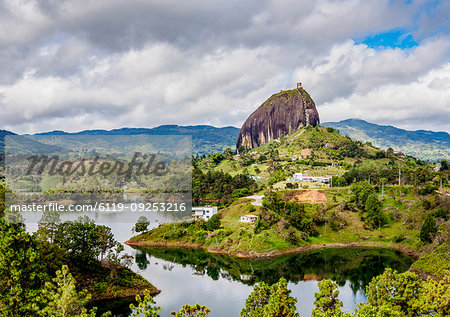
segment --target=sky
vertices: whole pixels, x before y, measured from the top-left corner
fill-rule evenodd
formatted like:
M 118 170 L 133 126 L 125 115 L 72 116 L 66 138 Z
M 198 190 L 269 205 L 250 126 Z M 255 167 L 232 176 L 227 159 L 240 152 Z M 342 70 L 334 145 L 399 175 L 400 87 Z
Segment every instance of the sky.
M 315 102 L 322 122 L 359 118 L 375 123 L 391 125 L 410 130 L 450 131 L 450 1 L 402 0 L 295 0 L 194 0 L 186 1 L 164 0 L 104 0 L 100 1 L 84 0 L 0 0 L 0 128 L 20 133 L 31 133 L 56 130 L 73 132 L 88 129 L 111 129 L 123 127 L 154 127 L 162 124 L 232 126 L 240 127 L 249 115 L 271 95 L 282 90 L 293 89 L 300 80 Z

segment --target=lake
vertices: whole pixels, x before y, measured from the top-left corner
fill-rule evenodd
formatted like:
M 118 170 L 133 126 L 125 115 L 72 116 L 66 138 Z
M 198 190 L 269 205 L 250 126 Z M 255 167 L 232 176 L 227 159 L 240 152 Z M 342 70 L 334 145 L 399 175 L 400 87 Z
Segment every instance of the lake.
M 289 281 L 288 286 L 292 291 L 292 295 L 298 299 L 297 306 L 301 316 L 310 316 L 314 300 L 314 292 L 318 292 L 317 281 L 326 277 L 335 281 L 339 286 L 339 298 L 343 301 L 345 310 L 354 311 L 356 305 L 365 301 L 365 287 L 373 277 L 383 272 L 387 266 L 400 271 L 406 271 L 412 263 L 412 259 L 395 250 L 378 248 L 365 248 L 323 249 L 295 255 L 284 256 L 272 259 L 256 260 L 244 259 L 226 255 L 210 253 L 196 249 L 151 248 L 125 246 L 125 252 L 134 256 L 133 270 L 146 278 L 162 292 L 155 297 L 157 305 L 161 306 L 160 316 L 168 316 L 171 310 L 179 310 L 184 303 L 207 305 L 212 311 L 211 316 L 238 316 L 255 284 L 262 281 L 272 284 L 283 277 Z M 92 212 L 87 214 L 99 224 L 109 225 L 117 240 L 122 242 L 132 237 L 131 228 L 141 214 L 135 212 L 121 213 Z M 111 309 L 115 316 L 129 316 L 128 301 L 109 301 L 95 304 L 102 310 Z M 38 218 L 34 213 L 23 213 L 29 231 L 36 231 Z M 166 222 L 171 220 L 163 215 L 155 214 L 149 217 L 154 227 L 160 222 Z M 72 220 L 84 213 L 61 214 L 62 220 Z
M 217 254 L 213 254 L 196 249 L 152 248 L 135 247 L 132 252 L 135 258 L 133 270 L 144 276 L 162 291 L 155 299 L 162 309 L 160 314 L 165 317 L 173 310 L 177 310 L 185 303 L 193 304 L 197 303 L 208 306 L 212 311 L 211 316 L 239 316 L 239 312 L 244 306 L 245 300 L 252 290 L 254 284 L 263 281 L 269 283 L 277 282 L 282 276 L 289 281 L 288 286 L 294 297 L 298 298 L 297 307 L 301 316 L 310 316 L 314 300 L 314 292 L 318 292 L 317 281 L 323 278 L 329 278 L 337 282 L 340 291 L 339 298 L 343 301 L 345 310 L 354 311 L 356 305 L 365 301 L 364 290 L 372 277 L 382 273 L 385 267 L 391 267 L 399 271 L 406 271 L 413 261 L 396 250 L 373 248 L 323 249 L 305 253 L 264 260 L 252 260 Z M 117 316 L 126 316 L 130 313 L 127 309 L 128 303 L 119 303 L 114 309 Z

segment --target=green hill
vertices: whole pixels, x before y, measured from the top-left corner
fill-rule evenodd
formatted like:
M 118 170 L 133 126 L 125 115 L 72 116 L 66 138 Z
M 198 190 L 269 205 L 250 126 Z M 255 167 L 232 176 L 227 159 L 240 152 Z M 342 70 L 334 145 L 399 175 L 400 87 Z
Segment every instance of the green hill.
M 369 142 L 378 147 L 385 149 L 390 148 L 421 159 L 431 161 L 450 160 L 450 135 L 445 132 L 437 132 L 421 130 L 411 131 L 401 129 L 391 126 L 378 125 L 358 119 L 349 119 L 338 122 L 329 122 L 323 123 L 323 126 L 332 127 L 339 130 L 341 134 L 346 135 L 356 140 L 364 142 Z
M 341 135 L 336 129 L 329 127 L 310 127 L 303 127 L 284 136 L 277 140 L 266 143 L 260 147 L 245 151 L 239 155 L 232 157 L 230 153 L 217 153 L 199 162 L 199 167 L 205 171 L 209 170 L 220 171 L 234 175 L 241 174 L 247 174 L 258 178 L 259 182 L 284 187 L 292 175 L 299 172 L 306 173 L 311 176 L 321 176 L 332 175 L 340 177 L 347 173 L 348 179 L 346 183 L 352 182 L 353 178 L 360 179 L 371 177 L 374 181 L 386 176 L 393 184 L 398 173 L 397 164 L 403 165 L 406 174 L 407 165 L 414 166 L 418 163 L 415 158 L 381 150 L 368 143 L 363 143 Z M 323 184 L 315 183 L 313 184 L 302 184 L 310 187 L 321 187 Z

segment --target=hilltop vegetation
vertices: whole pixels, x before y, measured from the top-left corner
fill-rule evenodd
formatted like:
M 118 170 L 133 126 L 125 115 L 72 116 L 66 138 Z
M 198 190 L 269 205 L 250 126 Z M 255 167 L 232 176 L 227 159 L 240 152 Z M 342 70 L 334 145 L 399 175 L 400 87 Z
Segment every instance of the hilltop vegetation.
M 370 142 L 379 147 L 384 149 L 391 148 L 424 160 L 437 161 L 450 159 L 450 135 L 445 132 L 437 132 L 421 130 L 415 131 L 410 131 L 401 129 L 391 126 L 378 125 L 357 119 L 349 119 L 338 122 L 327 122 L 322 125 L 338 129 L 342 134 L 363 142 Z
M 282 137 L 278 140 L 269 142 L 257 148 L 250 150 L 240 149 L 239 156 L 233 156 L 228 152 L 214 154 L 205 159 L 196 160 L 196 166 L 204 171 L 222 171 L 233 175 L 242 174 L 258 177 L 258 182 L 267 185 L 275 185 L 284 188 L 287 184 L 286 180 L 297 172 L 302 172 L 312 176 L 322 176 L 330 174 L 335 176 L 333 183 L 336 187 L 348 185 L 355 181 L 368 180 L 376 184 L 398 184 L 399 170 L 401 174 L 401 184 L 414 184 L 419 185 L 434 179 L 433 185 L 437 185 L 442 177 L 444 184 L 449 180 L 447 174 L 443 173 L 437 174 L 429 164 L 413 157 L 394 153 L 393 149 L 381 150 L 368 143 L 363 143 L 340 135 L 338 131 L 329 127 L 305 127 Z M 324 187 L 319 184 L 301 183 L 297 185 L 312 187 Z

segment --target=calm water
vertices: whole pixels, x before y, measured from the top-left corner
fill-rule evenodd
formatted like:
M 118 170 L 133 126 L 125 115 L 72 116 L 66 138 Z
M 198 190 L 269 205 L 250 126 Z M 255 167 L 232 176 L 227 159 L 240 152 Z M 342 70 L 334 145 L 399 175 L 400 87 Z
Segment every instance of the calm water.
M 211 316 L 238 316 L 245 303 L 247 297 L 253 289 L 253 285 L 261 281 L 272 283 L 283 277 L 289 281 L 288 287 L 292 290 L 292 295 L 298 298 L 297 307 L 302 316 L 310 316 L 314 300 L 314 292 L 318 292 L 317 279 L 330 278 L 338 283 L 340 292 L 339 297 L 344 302 L 344 309 L 353 311 L 357 304 L 365 301 L 364 289 L 373 276 L 380 274 L 387 266 L 402 271 L 407 270 L 412 262 L 410 258 L 403 255 L 398 251 L 386 249 L 325 249 L 302 254 L 286 256 L 269 260 L 249 260 L 191 249 L 149 248 L 133 248 L 126 246 L 126 252 L 134 256 L 133 270 L 146 278 L 162 292 L 154 298 L 161 309 L 160 316 L 168 316 L 171 310 L 179 310 L 184 303 L 192 304 L 197 303 L 208 306 L 212 311 Z M 87 214 L 98 223 L 110 226 L 118 241 L 125 241 L 131 237 L 131 228 L 140 215 L 136 212 L 122 213 L 98 213 Z M 128 308 L 129 302 L 110 301 L 96 304 L 97 306 L 113 310 L 115 316 L 127 316 L 131 313 Z M 23 215 L 28 223 L 27 227 L 29 231 L 36 231 L 37 216 L 31 213 Z M 170 220 L 162 215 L 155 214 L 150 217 L 153 225 Z M 62 220 L 72 220 L 84 213 L 62 215 Z
M 412 260 L 396 251 L 385 249 L 326 249 L 268 260 L 250 260 L 216 254 L 212 254 L 199 250 L 192 249 L 136 248 L 133 252 L 135 259 L 135 270 L 148 279 L 163 292 L 154 298 L 162 308 L 161 315 L 166 317 L 171 310 L 178 310 L 184 303 L 207 305 L 212 311 L 211 316 L 238 316 L 255 283 L 262 281 L 273 283 L 284 277 L 290 282 L 288 286 L 292 291 L 292 295 L 298 298 L 297 307 L 302 316 L 310 316 L 314 300 L 314 292 L 318 292 L 317 279 L 330 278 L 338 283 L 340 291 L 339 297 L 344 303 L 344 309 L 353 311 L 358 303 L 365 301 L 364 289 L 373 276 L 380 274 L 388 266 L 403 272 L 408 269 Z M 126 309 L 122 313 L 126 317 Z

